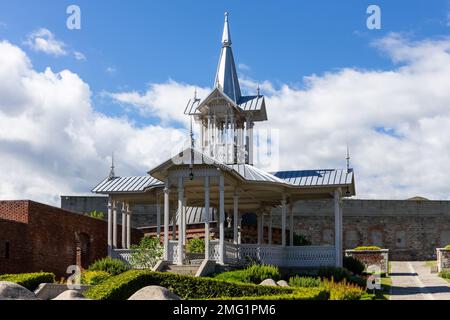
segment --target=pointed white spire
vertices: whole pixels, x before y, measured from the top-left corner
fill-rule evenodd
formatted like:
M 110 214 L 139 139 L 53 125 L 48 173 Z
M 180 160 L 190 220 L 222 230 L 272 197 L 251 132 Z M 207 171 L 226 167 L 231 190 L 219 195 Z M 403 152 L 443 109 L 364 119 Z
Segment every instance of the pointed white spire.
M 231 99 L 237 103 L 241 97 L 241 93 L 235 63 L 231 46 L 231 37 L 228 19 L 228 14 L 226 11 L 225 16 L 225 22 L 222 40 L 222 47 L 215 82 L 215 87 L 220 89 Z
M 115 178 L 115 172 L 114 157 L 114 153 L 112 153 L 111 164 L 110 172 L 109 175 L 109 179 L 111 180 Z
M 225 19 L 223 35 L 222 40 L 222 44 L 224 47 L 227 46 L 231 46 L 232 43 L 231 38 L 230 30 L 228 20 L 228 12 L 225 12 Z

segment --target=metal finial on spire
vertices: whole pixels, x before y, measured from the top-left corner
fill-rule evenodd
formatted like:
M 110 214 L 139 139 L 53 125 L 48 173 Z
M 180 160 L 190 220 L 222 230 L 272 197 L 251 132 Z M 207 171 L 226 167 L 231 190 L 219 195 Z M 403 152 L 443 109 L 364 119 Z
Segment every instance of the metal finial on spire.
M 350 153 L 348 143 L 347 145 L 347 154 L 346 158 L 347 168 L 347 172 L 350 172 L 351 168 L 350 170 Z
M 260 97 L 260 86 L 258 82 L 257 89 L 257 96 Z
M 110 180 L 115 178 L 115 173 L 114 156 L 114 151 L 112 154 L 111 162 L 111 166 L 110 170 L 109 177 Z

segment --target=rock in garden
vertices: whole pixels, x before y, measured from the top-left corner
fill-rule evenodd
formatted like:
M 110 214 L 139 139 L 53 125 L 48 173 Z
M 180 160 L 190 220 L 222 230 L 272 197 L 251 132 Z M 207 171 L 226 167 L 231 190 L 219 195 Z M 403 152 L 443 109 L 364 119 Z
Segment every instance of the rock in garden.
M 128 300 L 181 300 L 181 298 L 167 289 L 163 287 L 157 286 L 149 286 L 141 289 L 132 295 Z
M 9 282 L 0 282 L 0 300 L 37 300 L 33 292 L 30 291 L 22 286 L 15 283 Z
M 51 300 L 88 300 L 88 299 L 84 297 L 81 293 L 75 290 L 69 290 L 62 292 L 62 293 L 53 299 Z
M 260 285 L 265 286 L 278 286 L 278 284 L 272 279 L 268 279 L 264 280 L 264 281 L 260 283 Z
M 289 287 L 289 286 L 288 282 L 284 280 L 281 280 L 277 282 L 277 285 L 281 287 Z

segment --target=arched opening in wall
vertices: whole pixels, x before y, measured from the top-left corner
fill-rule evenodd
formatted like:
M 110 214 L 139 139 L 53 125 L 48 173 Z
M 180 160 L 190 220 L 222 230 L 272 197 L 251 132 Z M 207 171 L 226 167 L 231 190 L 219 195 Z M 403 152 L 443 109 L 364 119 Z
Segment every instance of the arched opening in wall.
M 75 249 L 76 259 L 76 265 L 82 268 L 83 269 L 87 269 L 89 266 L 91 262 L 90 245 L 90 237 L 88 234 L 82 233 L 77 233 L 76 236 L 76 245 Z
M 383 238 L 383 234 L 381 230 L 376 229 L 370 231 L 370 242 L 368 245 L 383 247 L 384 245 Z
M 344 237 L 345 248 L 348 249 L 352 249 L 356 248 L 359 244 L 360 238 L 359 234 L 357 230 L 349 230 L 345 232 Z
M 406 248 L 406 231 L 402 230 L 397 230 L 395 234 L 395 244 L 396 248 L 403 249 L 401 248 Z
M 440 238 L 440 247 L 442 248 L 448 245 L 450 245 L 450 230 L 443 230 L 445 231 L 441 231 Z

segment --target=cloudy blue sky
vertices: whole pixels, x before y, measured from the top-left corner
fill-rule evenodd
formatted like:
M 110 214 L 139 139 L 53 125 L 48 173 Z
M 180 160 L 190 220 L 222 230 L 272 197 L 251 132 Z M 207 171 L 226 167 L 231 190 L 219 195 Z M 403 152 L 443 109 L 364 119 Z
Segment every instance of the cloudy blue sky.
M 255 1 L 64 1 L 0 0 L 0 199 L 32 199 L 56 205 L 61 194 L 85 194 L 107 174 L 112 150 L 116 153 L 118 175 L 141 175 L 169 156 L 186 135 L 187 120 L 181 112 L 196 88 L 203 98 L 212 87 L 219 53 L 224 11 L 229 11 L 234 50 L 243 92 L 255 93 L 258 82 L 267 98 L 269 121 L 259 127 L 276 131 L 280 159 L 274 164 L 261 163 L 263 169 L 272 170 L 344 167 L 346 144 L 350 146 L 357 177 L 358 198 L 401 199 L 419 195 L 435 199 L 449 199 L 450 141 L 450 1 L 360 1 Z M 371 3 L 381 7 L 381 30 L 368 30 L 366 9 Z M 68 30 L 66 9 L 73 3 L 81 8 L 81 30 Z

